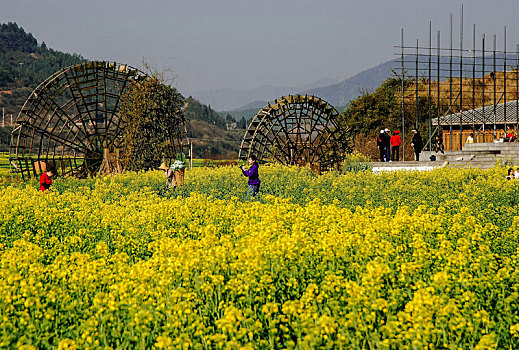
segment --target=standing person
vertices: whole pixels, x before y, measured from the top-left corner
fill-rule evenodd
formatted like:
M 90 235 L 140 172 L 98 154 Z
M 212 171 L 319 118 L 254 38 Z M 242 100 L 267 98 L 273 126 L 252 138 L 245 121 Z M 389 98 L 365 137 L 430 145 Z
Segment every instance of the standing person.
M 175 173 L 171 168 L 167 167 L 165 162 L 162 162 L 161 166 L 159 168 L 160 170 L 164 170 L 164 174 L 166 179 L 166 186 L 168 189 L 171 188 L 175 188 L 176 186 L 176 178 Z
M 56 171 L 54 167 L 49 167 L 49 169 L 43 172 L 40 176 L 40 187 L 39 189 L 44 192 L 45 191 L 49 189 L 52 184 L 52 178 L 56 173 Z
M 384 130 L 382 129 L 378 135 L 377 140 L 377 147 L 379 150 L 379 159 L 382 163 L 384 160 L 385 155 L 384 140 Z
M 397 134 L 401 133 L 397 130 L 393 131 L 393 135 L 390 140 L 391 148 L 391 161 L 399 161 L 399 146 L 400 146 L 402 142 L 400 136 Z
M 244 166 L 239 166 L 242 171 L 243 175 L 249 177 L 248 184 L 249 187 L 247 192 L 246 199 L 248 199 L 250 194 L 253 198 L 258 193 L 260 186 L 259 171 L 258 173 L 259 166 L 258 166 L 256 157 L 253 155 L 251 155 L 248 160 L 250 166 L 249 170 L 245 170 Z
M 470 144 L 474 143 L 473 137 L 473 133 L 469 134 L 469 135 L 466 140 L 466 144 Z
M 391 149 L 390 138 L 391 140 L 390 131 L 388 128 L 385 128 L 384 131 L 384 136 L 385 156 L 385 160 L 386 162 L 390 162 L 391 161 L 390 157 Z
M 415 129 L 412 130 L 413 134 L 413 137 L 411 143 L 411 145 L 414 149 L 415 157 L 415 161 L 419 161 L 419 157 L 421 152 L 423 148 L 423 141 L 419 131 Z

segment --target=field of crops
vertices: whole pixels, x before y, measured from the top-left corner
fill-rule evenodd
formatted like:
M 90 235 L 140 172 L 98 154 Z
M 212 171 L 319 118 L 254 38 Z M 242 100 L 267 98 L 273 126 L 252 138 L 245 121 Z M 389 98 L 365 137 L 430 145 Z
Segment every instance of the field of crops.
M 6 176 L 10 175 L 10 171 L 9 154 L 8 152 L 0 152 L 0 176 Z
M 506 168 L 495 168 L 488 171 L 442 169 L 423 173 L 409 172 L 381 174 L 361 173 L 315 175 L 305 169 L 271 166 L 259 168 L 263 185 L 255 201 L 245 202 L 246 180 L 237 168 L 196 168 L 186 173 L 186 184 L 182 189 L 165 190 L 162 172 L 135 173 L 89 180 L 57 179 L 50 194 L 38 193 L 36 183 L 1 184 L 0 241 L 0 348 L 44 349 L 48 348 L 71 349 L 77 348 L 290 349 L 515 349 L 519 348 L 519 230 L 518 181 L 505 181 Z

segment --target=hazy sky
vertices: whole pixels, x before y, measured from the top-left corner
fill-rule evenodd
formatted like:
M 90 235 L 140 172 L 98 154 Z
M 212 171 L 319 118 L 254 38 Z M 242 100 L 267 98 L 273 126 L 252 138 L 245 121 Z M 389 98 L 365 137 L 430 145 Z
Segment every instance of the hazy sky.
M 0 23 L 15 22 L 50 47 L 61 51 L 80 54 L 88 59 L 111 60 L 140 67 L 143 58 L 161 69 L 170 68 L 176 76 L 174 85 L 183 93 L 219 88 L 250 89 L 263 85 L 284 86 L 303 86 L 325 77 L 341 80 L 393 58 L 397 50 L 394 46 L 400 44 L 400 29 L 404 28 L 406 43 L 414 43 L 417 38 L 426 45 L 428 41 L 429 21 L 432 21 L 434 39 L 437 30 L 441 30 L 443 43 L 448 45 L 449 25 L 449 14 L 453 13 L 455 46 L 459 41 L 459 16 L 461 2 L 441 0 L 341 0 L 211 0 L 137 0 L 0 0 Z M 517 0 L 473 0 L 464 2 L 465 47 L 472 47 L 472 24 L 476 23 L 478 43 L 483 32 L 490 38 L 497 33 L 498 50 L 503 47 L 504 26 L 507 26 L 508 50 L 514 50 L 519 40 L 519 10 Z

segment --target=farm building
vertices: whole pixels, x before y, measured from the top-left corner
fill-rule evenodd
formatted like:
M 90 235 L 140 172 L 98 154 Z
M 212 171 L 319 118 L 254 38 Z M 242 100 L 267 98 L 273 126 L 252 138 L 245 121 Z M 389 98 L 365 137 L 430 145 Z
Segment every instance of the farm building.
M 447 115 L 437 118 L 432 118 L 432 124 L 441 134 L 443 138 L 443 142 L 446 150 L 460 150 L 460 133 L 461 135 L 461 145 L 464 145 L 469 135 L 473 133 L 474 143 L 488 142 L 492 142 L 496 139 L 504 139 L 506 134 L 511 133 L 517 137 L 518 133 L 519 119 L 519 105 L 517 99 L 506 103 L 491 105 Z

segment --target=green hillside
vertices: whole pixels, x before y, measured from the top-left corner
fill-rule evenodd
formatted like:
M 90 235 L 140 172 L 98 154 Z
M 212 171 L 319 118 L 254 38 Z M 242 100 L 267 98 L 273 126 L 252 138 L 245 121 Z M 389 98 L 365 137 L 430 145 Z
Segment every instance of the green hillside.
M 37 86 L 51 75 L 65 67 L 87 61 L 81 55 L 64 53 L 48 48 L 43 41 L 40 45 L 32 34 L 26 32 L 15 23 L 10 23 L 4 24 L 0 24 L 0 108 L 5 108 L 5 114 L 8 115 L 12 114 L 16 116 L 24 102 L 33 90 Z
M 236 120 L 239 121 L 239 125 L 243 127 L 243 123 L 248 124 L 261 108 L 251 108 L 249 109 L 240 110 L 236 111 L 232 111 L 220 112 L 222 114 L 227 114 L 231 116 Z
M 237 158 L 238 152 L 244 132 L 243 128 L 240 128 L 233 117 L 229 115 L 223 117 L 209 106 L 202 104 L 191 96 L 185 99 L 184 116 L 189 121 L 188 126 L 188 135 L 193 144 L 193 153 L 196 158 L 231 159 Z
M 227 130 L 219 128 L 215 128 L 213 124 L 198 120 L 191 120 L 188 125 L 188 134 L 193 145 L 193 153 L 195 158 L 218 159 L 236 159 L 237 157 L 244 131 L 243 129 Z
M 226 119 L 224 118 L 210 107 L 200 103 L 198 100 L 194 99 L 191 96 L 185 99 L 186 105 L 184 111 L 184 115 L 186 119 L 191 120 L 198 120 L 203 121 L 216 126 L 222 129 L 226 129 Z M 234 119 L 232 119 L 227 122 L 234 122 Z

